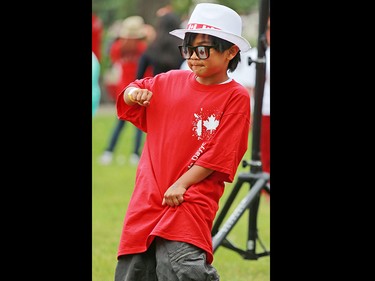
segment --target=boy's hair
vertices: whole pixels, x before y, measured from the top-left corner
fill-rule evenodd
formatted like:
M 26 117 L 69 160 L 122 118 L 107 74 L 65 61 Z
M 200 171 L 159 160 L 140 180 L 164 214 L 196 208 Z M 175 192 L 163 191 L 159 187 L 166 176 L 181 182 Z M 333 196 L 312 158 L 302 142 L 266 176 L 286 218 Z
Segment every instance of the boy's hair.
M 234 44 L 226 40 L 210 35 L 204 34 L 211 42 L 212 45 L 216 47 L 213 48 L 221 53 L 233 46 Z M 228 72 L 233 72 L 236 68 L 238 64 L 241 60 L 240 51 L 238 51 L 234 58 L 228 63 L 227 71 L 228 70 L 230 71 Z M 187 45 L 191 46 L 198 35 L 198 33 L 187 32 L 185 35 L 183 43 L 184 46 L 188 46 Z

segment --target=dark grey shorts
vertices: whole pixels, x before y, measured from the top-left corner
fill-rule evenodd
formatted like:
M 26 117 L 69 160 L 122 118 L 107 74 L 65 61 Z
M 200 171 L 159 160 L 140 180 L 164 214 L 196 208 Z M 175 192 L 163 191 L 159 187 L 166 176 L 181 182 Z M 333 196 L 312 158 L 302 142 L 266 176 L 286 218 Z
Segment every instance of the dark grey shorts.
M 219 276 L 215 268 L 206 262 L 206 253 L 201 249 L 191 244 L 175 241 L 171 241 L 156 237 L 154 241 L 146 252 L 139 254 L 121 256 L 118 260 L 115 273 L 115 281 L 220 281 Z

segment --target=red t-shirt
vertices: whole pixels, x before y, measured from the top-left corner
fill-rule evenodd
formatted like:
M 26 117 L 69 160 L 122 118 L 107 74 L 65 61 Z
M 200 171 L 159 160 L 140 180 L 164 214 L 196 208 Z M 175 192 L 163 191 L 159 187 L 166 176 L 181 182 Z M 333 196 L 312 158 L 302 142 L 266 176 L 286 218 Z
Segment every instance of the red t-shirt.
M 122 44 L 121 39 L 117 38 L 111 43 L 109 51 L 109 56 L 112 64 L 117 62 L 120 61 L 121 57 L 121 52 Z
M 124 87 L 136 79 L 137 71 L 139 60 L 141 56 L 147 48 L 146 42 L 142 40 L 133 40 L 133 42 L 128 41 L 120 38 L 115 40 L 110 47 L 109 56 L 113 65 L 119 70 L 119 80 L 114 84 L 106 85 L 108 93 L 111 99 L 115 100 L 116 102 L 117 96 Z M 153 76 L 153 69 L 150 65 L 146 70 L 144 77 L 149 76 Z
M 250 98 L 246 89 L 235 81 L 217 85 L 203 85 L 197 82 L 193 72 L 186 70 L 172 70 L 153 77 L 137 80 L 129 85 L 148 89 L 154 93 L 149 107 L 129 106 L 123 101 L 123 90 L 117 100 L 117 112 L 119 119 L 129 121 L 147 133 L 141 158 L 139 162 L 134 189 L 125 218 L 118 253 L 120 255 L 145 252 L 155 235 L 167 239 L 181 241 L 193 244 L 207 252 L 207 262 L 212 263 L 213 259 L 211 229 L 213 221 L 218 210 L 218 204 L 224 190 L 225 182 L 232 182 L 239 164 L 247 149 L 250 124 Z M 184 202 L 177 207 L 161 206 L 164 192 L 194 163 L 200 166 L 215 170 L 211 175 L 202 181 L 189 187 L 184 196 Z
M 100 18 L 94 14 L 92 14 L 92 50 L 100 62 L 101 60 L 101 44 L 102 38 L 103 26 L 102 22 Z

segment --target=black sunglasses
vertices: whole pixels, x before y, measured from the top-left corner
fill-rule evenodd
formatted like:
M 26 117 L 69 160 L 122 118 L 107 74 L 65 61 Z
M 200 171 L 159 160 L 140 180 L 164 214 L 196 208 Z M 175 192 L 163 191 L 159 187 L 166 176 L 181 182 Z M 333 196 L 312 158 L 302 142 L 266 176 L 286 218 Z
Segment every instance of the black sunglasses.
M 188 46 L 184 46 L 180 45 L 178 47 L 180 51 L 181 55 L 184 59 L 190 59 L 190 58 L 193 54 L 195 52 L 198 58 L 202 60 L 209 58 L 210 54 L 210 48 L 214 48 L 217 46 L 194 46 L 196 47 Z

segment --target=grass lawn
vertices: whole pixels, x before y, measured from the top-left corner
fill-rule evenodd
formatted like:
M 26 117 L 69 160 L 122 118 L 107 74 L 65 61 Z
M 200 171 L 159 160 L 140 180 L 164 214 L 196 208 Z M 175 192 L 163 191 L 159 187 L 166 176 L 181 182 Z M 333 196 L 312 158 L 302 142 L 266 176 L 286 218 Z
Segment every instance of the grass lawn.
M 123 220 L 132 191 L 136 168 L 129 163 L 129 159 L 133 145 L 135 128 L 131 123 L 126 123 L 115 151 L 114 160 L 109 166 L 100 166 L 98 160 L 106 145 L 116 121 L 114 106 L 108 109 L 100 108 L 98 112 L 92 121 L 92 221 L 92 281 L 110 281 L 114 279 L 114 273 L 116 262 L 117 247 L 119 242 Z M 270 281 L 270 256 L 262 257 L 257 260 L 244 260 L 238 253 L 220 246 L 215 253 L 213 265 L 217 268 L 222 281 Z M 258 218 L 258 233 L 263 243 L 270 251 L 270 205 L 268 199 L 262 196 Z M 226 238 L 242 249 L 246 249 L 246 245 L 248 222 L 248 213 L 247 210 Z M 228 217 L 248 191 L 248 185 L 242 187 L 228 215 Z M 233 184 L 227 184 L 225 192 L 219 203 L 224 204 Z M 249 167 L 244 168 L 240 166 L 238 172 L 249 172 Z M 244 158 L 249 160 L 251 146 Z M 258 252 L 263 250 L 257 245 Z

